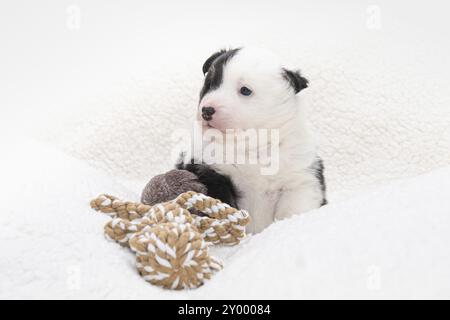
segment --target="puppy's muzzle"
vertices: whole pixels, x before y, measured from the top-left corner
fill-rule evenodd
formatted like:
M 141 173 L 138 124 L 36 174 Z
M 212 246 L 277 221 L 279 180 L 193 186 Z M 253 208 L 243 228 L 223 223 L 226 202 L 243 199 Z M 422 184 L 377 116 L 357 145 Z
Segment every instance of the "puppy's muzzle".
M 206 107 L 202 107 L 202 118 L 206 121 L 210 121 L 212 120 L 212 116 L 215 112 L 215 109 L 212 107 L 208 106 Z

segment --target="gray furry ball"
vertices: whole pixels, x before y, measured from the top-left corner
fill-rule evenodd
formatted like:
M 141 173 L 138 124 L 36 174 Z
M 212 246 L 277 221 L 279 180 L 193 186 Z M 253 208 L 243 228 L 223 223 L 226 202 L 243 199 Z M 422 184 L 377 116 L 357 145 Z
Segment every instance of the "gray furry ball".
M 194 173 L 184 170 L 178 170 L 174 169 L 166 173 L 155 176 L 150 181 L 145 187 L 142 193 L 141 202 L 148 205 L 154 205 L 158 203 L 165 202 L 175 199 L 179 195 L 188 191 L 193 191 L 206 194 L 207 193 L 207 189 L 198 179 Z

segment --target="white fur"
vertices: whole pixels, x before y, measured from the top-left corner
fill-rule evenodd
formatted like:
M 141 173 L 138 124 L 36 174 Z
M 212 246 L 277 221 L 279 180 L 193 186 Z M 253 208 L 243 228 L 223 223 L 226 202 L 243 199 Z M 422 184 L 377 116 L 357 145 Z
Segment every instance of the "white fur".
M 307 124 L 302 107 L 302 91 L 296 95 L 294 91 L 282 74 L 282 66 L 275 55 L 264 50 L 243 48 L 224 66 L 223 82 L 220 87 L 206 94 L 199 103 L 199 115 L 203 106 L 213 106 L 216 111 L 211 122 L 203 122 L 204 126 L 211 126 L 222 131 L 229 128 L 238 129 L 278 129 L 280 137 L 279 142 L 279 171 L 272 175 L 261 175 L 261 164 L 213 164 L 212 167 L 220 173 L 230 177 L 241 195 L 238 204 L 240 208 L 248 210 L 253 218 L 248 230 L 253 233 L 260 232 L 276 219 L 281 219 L 319 207 L 322 201 L 322 193 L 319 182 L 310 168 L 316 159 L 316 146 Z M 251 96 L 242 96 L 238 91 L 243 84 L 253 91 Z

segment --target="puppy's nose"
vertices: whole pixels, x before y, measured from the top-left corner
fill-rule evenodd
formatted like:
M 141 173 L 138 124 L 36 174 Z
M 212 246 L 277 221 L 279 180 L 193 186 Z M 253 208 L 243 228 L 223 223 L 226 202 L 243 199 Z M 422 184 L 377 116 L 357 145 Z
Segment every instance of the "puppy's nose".
M 202 107 L 202 118 L 207 121 L 213 120 L 212 119 L 212 115 L 215 113 L 215 109 L 212 107 L 208 106 L 206 107 Z

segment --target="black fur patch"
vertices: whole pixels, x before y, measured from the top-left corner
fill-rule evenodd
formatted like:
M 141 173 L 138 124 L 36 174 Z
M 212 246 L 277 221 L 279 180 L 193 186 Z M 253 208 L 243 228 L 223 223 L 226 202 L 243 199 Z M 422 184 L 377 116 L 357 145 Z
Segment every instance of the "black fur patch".
M 204 63 L 202 69 L 204 76 L 208 72 L 213 62 L 220 56 L 225 53 L 227 52 L 225 51 L 227 50 L 223 49 L 217 52 L 216 52 L 209 57 Z
M 213 169 L 209 166 L 205 164 L 195 164 L 193 159 L 191 159 L 191 163 L 185 164 L 187 163 L 180 162 L 176 164 L 176 169 L 189 171 L 197 175 L 199 181 L 206 186 L 207 190 L 207 195 L 220 200 L 225 203 L 226 203 L 235 208 L 238 208 L 237 201 L 239 197 L 238 193 L 233 183 L 229 177 L 224 175 L 220 174 Z
M 315 176 L 318 180 L 320 184 L 322 192 L 323 198 L 321 205 L 322 206 L 327 204 L 328 202 L 326 198 L 326 184 L 324 174 L 324 168 L 323 161 L 319 156 L 316 161 L 312 164 L 311 169 L 312 169 Z
M 220 87 L 223 80 L 223 73 L 224 65 L 241 49 L 237 48 L 239 49 L 222 50 L 211 55 L 205 62 L 202 69 L 204 74 L 206 74 L 203 87 L 200 93 L 200 99 L 202 99 L 207 93 Z
M 304 89 L 308 87 L 308 81 L 306 78 L 302 77 L 299 71 L 291 71 L 287 69 L 283 69 L 283 76 L 289 83 L 294 89 L 295 93 L 297 93 Z

